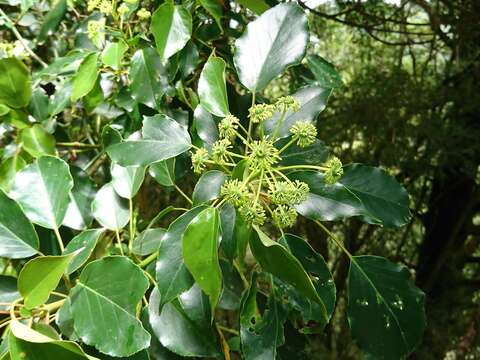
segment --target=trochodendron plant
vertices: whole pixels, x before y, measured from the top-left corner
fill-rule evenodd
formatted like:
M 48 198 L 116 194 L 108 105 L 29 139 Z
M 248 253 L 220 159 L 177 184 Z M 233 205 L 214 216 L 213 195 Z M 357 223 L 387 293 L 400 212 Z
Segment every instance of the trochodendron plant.
M 371 358 L 400 359 L 412 352 L 421 339 L 425 324 L 423 292 L 414 286 L 408 269 L 376 255 L 353 255 L 324 223 L 351 217 L 385 227 L 400 227 L 409 221 L 408 195 L 395 179 L 381 169 L 359 164 L 343 165 L 317 138 L 316 120 L 333 89 L 343 84 L 333 66 L 316 55 L 307 59 L 313 77 L 294 94 L 273 99 L 262 98 L 263 90 L 288 67 L 299 66 L 306 53 L 309 34 L 306 14 L 295 3 L 283 3 L 269 9 L 263 1 L 248 6 L 260 15 L 248 24 L 242 34 L 225 22 L 235 4 L 223 8 L 220 1 L 166 1 L 154 9 L 140 8 L 137 0 L 91 0 L 86 4 L 61 0 L 48 5 L 35 1 L 9 2 L 8 10 L 0 12 L 6 31 L 16 36 L 20 44 L 2 43 L 0 66 L 0 113 L 3 149 L 0 176 L 0 256 L 4 259 L 0 287 L 1 359 L 105 359 L 115 357 L 134 359 L 193 357 L 221 358 L 270 359 L 281 358 L 276 350 L 288 341 L 283 330 L 287 322 L 304 335 L 321 333 L 333 314 L 337 291 L 327 263 L 304 238 L 290 233 L 300 215 L 312 222 L 350 259 L 347 312 L 353 339 Z M 136 196 L 147 179 L 155 179 L 164 189 L 176 189 L 181 197 L 175 204 L 161 203 L 159 213 L 149 218 L 142 216 Z M 42 19 L 33 29 L 36 38 L 25 40 L 11 17 L 27 14 Z M 53 41 L 59 52 L 48 65 L 30 48 Z M 69 26 L 67 40 L 55 35 L 60 23 Z M 32 65 L 32 73 L 19 58 L 18 45 Z M 200 175 L 190 197 L 187 188 L 196 173 Z M 156 225 L 169 219 L 167 229 Z M 150 196 L 149 203 L 160 201 Z

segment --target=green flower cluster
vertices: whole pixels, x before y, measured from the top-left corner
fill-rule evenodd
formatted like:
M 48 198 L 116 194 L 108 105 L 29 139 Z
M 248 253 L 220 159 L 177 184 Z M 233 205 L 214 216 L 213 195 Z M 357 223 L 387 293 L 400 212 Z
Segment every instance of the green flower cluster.
M 343 173 L 341 161 L 333 157 L 323 166 L 314 166 L 307 164 L 301 164 L 290 166 L 282 166 L 282 152 L 293 143 L 304 149 L 315 142 L 317 131 L 314 125 L 307 121 L 298 121 L 290 128 L 291 140 L 281 148 L 276 143 L 277 139 L 274 132 L 268 136 L 263 135 L 264 130 L 261 123 L 271 118 L 277 110 L 282 113 L 278 119 L 283 119 L 287 110 L 298 111 L 300 106 L 297 100 L 290 96 L 279 98 L 275 105 L 265 104 L 255 104 L 249 110 L 249 119 L 250 123 L 247 131 L 238 118 L 230 114 L 223 118 L 218 125 L 219 139 L 212 144 L 211 148 L 197 148 L 192 155 L 192 163 L 195 173 L 203 173 L 209 164 L 221 169 L 228 175 L 232 176 L 236 171 L 236 176 L 225 181 L 220 190 L 220 198 L 215 201 L 217 207 L 226 202 L 232 204 L 247 223 L 258 225 L 263 225 L 268 219 L 280 230 L 291 227 L 295 224 L 298 215 L 295 206 L 308 199 L 309 187 L 306 183 L 288 178 L 288 171 L 299 169 L 316 169 L 324 172 L 325 181 L 331 183 L 337 181 Z M 252 124 L 259 124 L 256 128 Z M 238 165 L 243 162 L 242 166 Z

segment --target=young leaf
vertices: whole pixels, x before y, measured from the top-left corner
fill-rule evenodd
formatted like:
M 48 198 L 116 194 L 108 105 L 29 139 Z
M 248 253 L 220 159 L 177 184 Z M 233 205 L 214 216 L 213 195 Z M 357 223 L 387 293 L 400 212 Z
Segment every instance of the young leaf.
M 144 48 L 136 51 L 132 58 L 129 73 L 131 95 L 137 102 L 142 103 L 152 108 L 158 108 L 167 85 L 167 79 L 165 70 L 161 63 L 157 53 L 154 48 Z
M 105 229 L 101 228 L 99 229 L 89 229 L 82 232 L 73 238 L 67 245 L 64 250 L 63 255 L 74 254 L 72 260 L 69 264 L 65 272 L 65 274 L 69 275 L 80 268 L 88 259 L 92 253 L 101 235 L 104 233 Z
M 80 360 L 84 359 L 95 360 L 99 360 L 95 357 L 86 355 L 80 346 L 76 342 L 62 340 L 50 337 L 31 328 L 23 324 L 17 320 L 10 322 L 9 348 L 10 354 L 12 359 L 24 359 L 47 360 L 55 359 L 70 360 Z
M 358 343 L 360 348 L 373 357 L 397 359 L 403 358 L 413 351 L 420 341 L 425 328 L 424 293 L 413 284 L 410 273 L 407 268 L 395 264 L 384 258 L 375 256 L 353 256 L 351 261 L 348 279 L 348 317 L 353 336 Z
M 0 60 L 0 104 L 4 104 L 13 108 L 19 108 L 26 107 L 30 100 L 32 91 L 31 90 L 32 85 L 30 73 L 26 66 L 21 61 L 16 58 L 4 58 Z
M 101 60 L 103 64 L 110 67 L 115 70 L 119 69 L 121 65 L 121 62 L 125 53 L 128 49 L 128 45 L 122 40 L 117 41 L 119 42 L 108 43 L 101 55 Z
M 103 353 L 118 357 L 126 357 L 148 347 L 150 343 L 150 336 L 135 315 L 136 306 L 141 300 L 149 286 L 148 280 L 143 271 L 127 258 L 118 256 L 111 256 L 89 263 L 83 270 L 77 284 L 71 291 L 69 296 L 71 303 L 71 311 L 73 318 L 75 331 L 85 344 L 93 346 Z M 112 286 L 112 284 L 120 284 L 120 286 Z
M 159 255 L 156 264 L 156 279 L 158 284 L 158 288 L 161 296 L 160 299 L 162 305 L 172 300 L 183 292 L 191 288 L 194 283 L 194 279 L 185 266 L 182 254 L 182 237 L 189 223 L 202 211 L 207 208 L 204 206 L 199 206 L 192 209 L 180 216 L 173 222 L 170 225 L 160 244 Z
M 80 65 L 76 74 L 73 79 L 73 85 L 71 97 L 71 101 L 75 102 L 89 93 L 93 88 L 96 82 L 98 74 L 98 67 L 97 63 L 98 57 L 98 53 L 94 52 L 95 53 L 91 53 L 85 57 Z
M 47 301 L 52 291 L 56 288 L 73 256 L 73 254 L 63 256 L 41 256 L 33 259 L 26 263 L 20 272 L 18 280 L 18 288 L 20 293 L 24 299 L 25 306 L 30 309 L 43 304 Z
M 62 160 L 58 158 L 50 156 L 41 156 L 36 161 L 20 171 L 16 175 L 12 189 L 9 195 L 19 203 L 26 215 L 32 222 L 44 227 L 52 229 L 58 228 L 62 224 L 68 205 L 68 199 L 69 193 L 73 186 L 73 180 L 67 164 Z
M 21 133 L 21 139 L 24 148 L 32 157 L 36 158 L 43 155 L 55 155 L 55 138 L 45 130 L 42 126 L 38 124 L 32 125 L 34 126 L 23 129 Z
M 123 167 L 117 164 L 113 163 L 111 168 L 112 184 L 117 194 L 124 198 L 131 199 L 135 196 L 143 182 L 145 174 L 145 167 L 141 166 L 131 166 Z
M 226 64 L 224 60 L 218 57 L 210 56 L 205 64 L 200 76 L 198 84 L 198 92 L 201 105 L 208 111 L 214 115 L 221 117 L 223 117 L 229 114 L 229 108 L 226 87 L 225 72 Z
M 252 277 L 250 288 L 245 293 L 240 306 L 240 337 L 242 346 L 242 350 L 245 360 L 275 360 L 277 357 L 277 347 L 283 344 L 284 340 L 283 326 L 286 316 L 282 311 L 272 293 L 269 299 L 268 304 L 268 309 L 264 311 L 263 317 L 259 315 L 256 298 L 257 294 L 256 273 L 254 273 Z
M 296 288 L 301 293 L 308 298 L 321 306 L 323 315 L 326 322 L 328 322 L 328 316 L 324 300 L 320 298 L 311 280 L 298 259 L 294 256 L 282 245 L 272 240 L 257 227 L 255 227 L 256 232 L 253 233 L 250 239 L 250 246 L 253 254 L 263 269 Z
M 0 257 L 13 258 L 26 258 L 36 254 L 39 247 L 39 240 L 34 228 L 22 211 L 19 205 L 13 200 L 7 197 L 4 192 L 0 190 Z
M 129 221 L 129 210 L 127 201 L 119 196 L 114 189 L 112 183 L 107 183 L 98 191 L 92 203 L 92 213 L 95 219 L 103 226 L 111 230 L 119 230 L 125 226 Z
M 182 49 L 191 37 L 192 27 L 192 18 L 189 11 L 184 7 L 180 5 L 174 5 L 173 2 L 168 1 L 158 7 L 156 11 L 152 15 L 150 29 L 155 39 L 156 47 L 161 59 L 163 62 Z
M 195 205 L 210 201 L 215 199 L 220 196 L 220 190 L 227 177 L 222 171 L 214 170 L 210 170 L 212 171 L 205 172 L 200 178 L 195 186 L 192 196 L 193 204 Z
M 244 34 L 236 40 L 234 61 L 241 83 L 247 88 L 253 92 L 261 91 L 276 77 L 282 73 L 287 67 L 300 62 L 304 56 L 306 50 L 308 39 L 307 17 L 300 7 L 292 3 L 285 3 L 276 6 L 266 11 L 254 21 L 249 23 Z
M 213 358 L 219 355 L 218 345 L 210 322 L 211 316 L 207 298 L 201 291 L 198 286 L 193 286 L 191 289 L 183 293 L 176 299 L 162 306 L 159 292 L 155 289 L 151 294 L 149 304 L 149 321 L 154 333 L 162 345 L 171 351 L 179 355 L 184 356 L 206 357 Z
M 145 117 L 142 130 L 143 140 L 127 141 L 112 145 L 107 148 L 107 152 L 112 160 L 122 166 L 142 165 L 145 166 L 174 157 L 188 150 L 191 146 L 191 141 L 187 130 L 174 120 L 167 116 L 163 115 L 157 115 L 150 117 Z
M 209 297 L 212 310 L 212 315 L 218 302 L 222 288 L 222 275 L 218 258 L 218 246 L 220 233 L 219 214 L 217 209 L 209 207 L 197 215 L 190 223 L 187 227 L 183 235 L 182 242 L 182 252 L 185 264 L 200 287 Z

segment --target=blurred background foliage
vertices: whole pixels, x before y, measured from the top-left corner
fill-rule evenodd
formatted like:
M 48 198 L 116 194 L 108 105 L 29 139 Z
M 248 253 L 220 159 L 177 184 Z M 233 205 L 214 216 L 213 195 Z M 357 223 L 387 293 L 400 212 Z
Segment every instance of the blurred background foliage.
M 311 40 L 308 56 L 302 64 L 291 68 L 262 93 L 267 99 L 293 93 L 306 84 L 320 82 L 315 73 L 315 64 L 329 65 L 320 56 L 335 65 L 344 83 L 336 83 L 328 105 L 317 121 L 319 135 L 345 163 L 362 162 L 386 168 L 406 187 L 411 197 L 412 221 L 398 232 L 364 224 L 354 219 L 345 221 L 334 228 L 351 252 L 381 255 L 406 265 L 414 271 L 417 283 L 427 294 L 427 329 L 423 342 L 413 355 L 412 359 L 480 359 L 480 26 L 480 2 L 475 0 L 324 1 L 297 1 L 309 13 Z M 332 322 L 324 333 L 304 338 L 285 328 L 287 342 L 280 354 L 281 359 L 362 359 L 350 337 L 345 312 L 345 282 L 349 262 L 336 249 L 329 247 L 322 234 L 305 222 L 294 229 L 306 237 L 331 265 L 339 294 L 337 309 Z M 205 62 L 214 46 L 221 56 L 231 57 L 233 38 L 239 35 L 248 21 L 254 18 L 251 1 L 219 1 L 223 10 L 222 24 L 226 33 L 221 34 L 211 26 L 198 26 L 192 35 L 199 48 L 199 63 Z M 85 34 L 86 20 L 72 12 L 60 25 L 57 31 L 49 35 L 49 41 L 37 46 L 34 52 L 48 63 L 74 48 L 92 46 Z M 148 220 L 169 203 L 182 203 L 182 199 L 168 189 L 161 188 L 148 177 L 139 194 L 139 210 Z M 197 79 L 202 66 L 184 67 L 191 78 L 165 91 L 171 95 L 169 108 L 177 108 L 175 116 L 191 116 L 187 105 L 178 95 Z M 39 22 L 48 7 L 36 7 L 15 24 L 26 40 L 38 32 Z M 69 127 L 55 132 L 58 141 L 65 141 L 75 136 L 85 118 L 67 111 L 62 115 Z M 249 101 L 230 70 L 228 90 L 232 109 L 244 108 Z M 16 38 L 3 21 L 0 25 L 0 43 L 14 43 Z M 108 109 L 98 110 L 90 117 L 98 122 L 118 116 Z M 80 151 L 71 152 L 67 155 L 80 164 L 91 159 Z M 4 159 L 8 158 L 10 140 L 2 134 L 0 142 Z M 0 0 L 0 6 L 7 14 L 15 0 Z M 141 123 L 120 118 L 118 124 L 138 128 Z M 144 1 L 141 6 L 154 10 L 161 1 Z M 21 45 L 16 42 L 13 51 L 28 58 Z M 102 162 L 97 165 L 95 176 L 102 177 Z M 301 354 L 294 349 L 300 343 L 306 350 Z M 274 6 L 279 1 L 267 0 L 267 5 Z M 199 45 L 213 36 L 210 45 Z M 141 107 L 139 112 L 148 114 L 148 109 Z

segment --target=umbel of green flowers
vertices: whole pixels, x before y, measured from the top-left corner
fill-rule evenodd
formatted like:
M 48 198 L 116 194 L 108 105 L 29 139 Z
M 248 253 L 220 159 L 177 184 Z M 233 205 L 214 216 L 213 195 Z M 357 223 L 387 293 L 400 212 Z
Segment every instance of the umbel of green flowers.
M 192 155 L 192 162 L 194 171 L 200 174 L 210 167 L 219 167 L 232 177 L 225 181 L 221 188 L 221 198 L 217 200 L 217 207 L 225 202 L 229 202 L 238 209 L 240 214 L 247 223 L 255 225 L 263 225 L 268 219 L 281 230 L 291 227 L 295 224 L 297 217 L 295 206 L 306 200 L 310 189 L 306 183 L 296 180 L 289 180 L 288 173 L 297 169 L 311 168 L 324 173 L 324 181 L 328 184 L 332 184 L 338 181 L 343 174 L 342 163 L 338 158 L 332 157 L 322 166 L 317 166 L 301 164 L 286 166 L 281 166 L 282 154 L 288 147 L 294 144 L 302 148 L 307 148 L 315 142 L 317 133 L 316 127 L 309 121 L 296 121 L 289 130 L 291 137 L 285 145 L 279 148 L 277 133 L 283 124 L 287 111 L 298 111 L 300 106 L 297 100 L 290 96 L 278 98 L 275 104 L 254 104 L 249 110 L 248 125 L 246 129 L 237 117 L 229 114 L 218 123 L 219 139 L 212 145 L 210 151 L 206 148 L 197 148 Z M 274 129 L 270 135 L 264 134 L 264 123 L 278 112 L 281 113 Z M 244 167 L 248 170 L 242 178 L 235 178 L 234 171 L 237 167 Z

